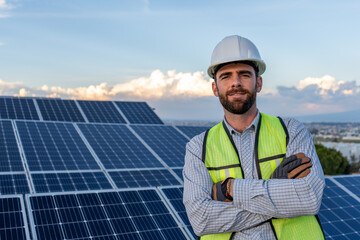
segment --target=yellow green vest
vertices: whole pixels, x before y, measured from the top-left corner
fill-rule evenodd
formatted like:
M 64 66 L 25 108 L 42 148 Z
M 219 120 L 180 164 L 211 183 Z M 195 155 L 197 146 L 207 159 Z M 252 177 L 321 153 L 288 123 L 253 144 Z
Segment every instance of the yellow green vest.
M 236 178 L 244 178 L 244 174 L 242 170 L 239 155 L 232 138 L 224 122 L 218 124 L 206 132 L 204 139 L 203 152 L 202 158 L 211 176 L 214 183 L 221 181 L 229 177 Z M 256 131 L 255 146 L 255 158 L 259 179 L 268 180 L 275 169 L 282 161 L 286 153 L 286 147 L 289 139 L 287 130 L 281 118 L 277 118 L 266 114 L 261 113 L 258 126 Z M 287 219 L 272 219 L 270 222 L 276 238 L 282 240 L 294 239 L 315 240 L 324 238 L 321 226 L 316 216 L 302 216 L 297 218 Z M 200 240 L 219 239 L 231 239 L 232 233 L 221 233 L 202 236 Z

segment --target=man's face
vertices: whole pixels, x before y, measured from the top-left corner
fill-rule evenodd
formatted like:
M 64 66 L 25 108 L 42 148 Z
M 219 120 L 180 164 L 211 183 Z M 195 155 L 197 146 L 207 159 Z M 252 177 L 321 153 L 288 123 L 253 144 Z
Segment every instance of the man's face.
M 256 93 L 261 91 L 262 85 L 262 79 L 259 75 L 256 79 L 254 68 L 246 64 L 240 63 L 231 63 L 224 66 L 217 71 L 216 76 L 216 84 L 214 81 L 212 87 L 215 96 L 219 97 L 221 103 L 226 110 L 231 113 L 236 114 L 243 114 L 247 112 L 251 107 L 256 107 L 255 101 L 256 103 Z

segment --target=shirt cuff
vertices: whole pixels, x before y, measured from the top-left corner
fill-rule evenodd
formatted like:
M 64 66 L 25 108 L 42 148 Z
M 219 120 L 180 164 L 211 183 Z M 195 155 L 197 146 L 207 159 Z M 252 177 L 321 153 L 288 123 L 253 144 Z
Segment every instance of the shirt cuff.
M 236 179 L 234 180 L 233 189 L 233 201 L 236 207 L 246 210 L 251 211 L 258 212 L 256 208 L 255 200 L 259 196 L 267 196 L 267 193 L 265 185 L 266 185 L 266 181 L 264 180 L 246 179 Z
M 250 193 L 251 183 L 250 179 L 235 179 L 233 185 L 233 201 L 236 207 L 243 209 L 246 209 L 246 206 L 248 206 L 250 198 Z

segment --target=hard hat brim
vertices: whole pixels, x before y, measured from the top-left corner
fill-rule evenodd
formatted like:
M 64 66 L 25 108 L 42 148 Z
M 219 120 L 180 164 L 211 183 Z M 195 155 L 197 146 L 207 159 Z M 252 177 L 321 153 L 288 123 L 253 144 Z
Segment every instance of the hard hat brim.
M 266 69 L 266 65 L 264 61 L 258 59 L 248 58 L 250 59 L 245 59 L 230 61 L 220 63 L 209 66 L 208 70 L 207 71 L 208 75 L 212 78 L 215 79 L 215 72 L 220 65 L 226 65 L 232 63 L 238 62 L 240 63 L 244 61 L 250 61 L 254 63 L 258 68 L 258 75 L 262 75 L 265 71 Z

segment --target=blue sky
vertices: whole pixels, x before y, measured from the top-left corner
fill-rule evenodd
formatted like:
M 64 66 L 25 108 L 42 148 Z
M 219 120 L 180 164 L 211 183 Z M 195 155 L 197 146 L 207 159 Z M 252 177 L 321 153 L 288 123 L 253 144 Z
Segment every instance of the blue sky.
M 43 96 L 82 99 L 121 100 L 143 100 L 155 107 L 158 114 L 165 119 L 221 119 L 222 113 L 217 99 L 211 95 L 210 86 L 211 81 L 206 72 L 214 46 L 225 36 L 236 34 L 249 38 L 256 44 L 267 66 L 264 76 L 264 88 L 259 97 L 259 110 L 270 113 L 288 116 L 347 111 L 360 108 L 353 103 L 360 102 L 360 47 L 359 18 L 360 2 L 355 0 L 333 1 L 264 1 L 237 1 L 233 0 L 215 1 L 110 1 L 78 0 L 74 1 L 36 0 L 0 0 L 0 95 Z

